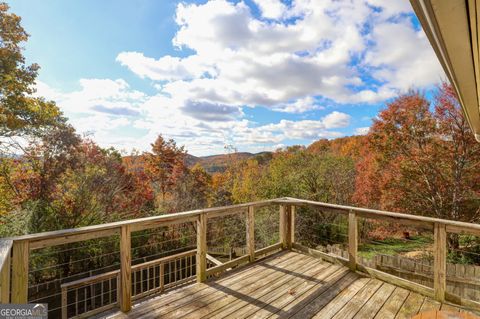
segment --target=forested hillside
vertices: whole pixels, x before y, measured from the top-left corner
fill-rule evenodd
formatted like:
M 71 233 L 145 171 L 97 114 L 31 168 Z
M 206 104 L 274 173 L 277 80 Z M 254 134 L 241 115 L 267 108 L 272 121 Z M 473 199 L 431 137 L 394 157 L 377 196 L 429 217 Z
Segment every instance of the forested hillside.
M 33 95 L 39 65 L 26 65 L 21 46 L 29 38 L 17 16 L 8 12 L 8 5 L 0 4 L 0 14 L 5 27 L 1 27 L 0 62 L 3 75 L 0 79 L 0 236 L 6 236 L 76 227 L 145 216 L 287 196 L 326 202 L 354 205 L 477 223 L 480 219 L 480 144 L 475 141 L 452 88 L 447 82 L 439 85 L 430 99 L 417 90 L 401 94 L 387 103 L 375 119 L 367 135 L 346 137 L 330 140 L 321 139 L 308 146 L 296 145 L 274 151 L 256 154 L 236 152 L 200 158 L 188 155 L 187 150 L 172 139 L 159 135 L 148 152 L 136 152 L 123 157 L 117 149 L 100 147 L 95 141 L 78 134 L 54 103 Z M 458 239 L 453 238 L 451 244 L 459 248 Z

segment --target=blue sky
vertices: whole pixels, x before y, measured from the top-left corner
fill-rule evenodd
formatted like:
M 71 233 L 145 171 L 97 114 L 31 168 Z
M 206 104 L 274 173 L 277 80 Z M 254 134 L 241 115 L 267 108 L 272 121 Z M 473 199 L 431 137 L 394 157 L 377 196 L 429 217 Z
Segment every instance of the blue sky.
M 330 0 L 260 0 L 238 1 L 216 0 L 203 1 L 107 0 L 98 1 L 84 0 L 17 0 L 8 2 L 12 11 L 22 17 L 23 25 L 31 36 L 25 47 L 26 61 L 40 63 L 41 69 L 37 84 L 38 94 L 56 101 L 80 133 L 89 135 L 102 146 L 113 146 L 128 152 L 134 149 L 145 151 L 158 134 L 173 138 L 195 155 L 223 153 L 225 145 L 232 145 L 240 151 L 263 151 L 294 144 L 308 144 L 317 139 L 365 133 L 380 108 L 391 98 L 411 88 L 417 88 L 428 92 L 444 77 L 439 64 L 406 0 L 389 1 L 371 0 L 341 2 Z

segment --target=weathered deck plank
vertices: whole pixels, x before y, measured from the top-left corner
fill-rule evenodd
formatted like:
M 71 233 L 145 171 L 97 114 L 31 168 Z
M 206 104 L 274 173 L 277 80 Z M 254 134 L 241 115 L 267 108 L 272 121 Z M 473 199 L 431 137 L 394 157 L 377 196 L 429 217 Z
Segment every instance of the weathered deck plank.
M 374 318 L 382 319 L 386 319 L 395 318 L 395 317 L 405 301 L 409 294 L 408 290 L 399 287 L 398 286 L 387 300 L 381 310 L 377 314 Z
M 330 263 L 310 256 L 295 252 L 281 252 L 264 259 L 228 272 L 217 278 L 211 278 L 204 283 L 192 285 L 165 293 L 157 297 L 134 304 L 132 310 L 126 314 L 119 312 L 108 314 L 109 318 L 180 318 L 184 319 L 203 318 L 293 318 L 351 319 L 374 318 L 408 318 L 420 312 L 434 310 L 464 311 L 464 309 L 448 304 L 443 304 L 414 292 L 350 271 L 347 267 Z
M 147 317 L 156 316 L 177 318 L 181 315 L 185 315 L 194 310 L 206 306 L 212 299 L 226 297 L 220 290 L 217 290 L 212 287 L 212 281 L 201 285 L 204 288 L 200 294 L 192 293 L 190 291 L 186 292 L 174 303 L 169 303 L 167 307 L 163 307 L 156 309 L 151 309 L 136 314 L 140 319 L 144 314 Z M 230 281 L 221 282 L 214 281 L 215 287 L 231 287 L 230 289 L 234 291 L 239 290 L 243 287 L 258 283 L 259 278 L 266 280 L 274 280 L 281 277 L 282 272 L 273 270 L 269 266 L 275 266 L 281 269 L 294 269 L 292 268 L 307 263 L 315 264 L 309 258 L 296 256 L 289 258 L 290 254 L 279 260 L 277 258 L 268 261 L 263 264 L 254 272 L 247 272 L 239 278 L 236 276 Z
M 352 285 L 357 285 L 358 280 L 360 277 L 355 273 L 351 272 L 345 276 L 335 283 L 329 287 L 327 291 L 321 292 L 317 294 L 313 294 L 312 298 L 309 298 L 309 304 L 298 305 L 301 307 L 295 307 L 285 312 L 286 313 L 279 318 L 309 318 L 316 314 L 320 310 L 339 294 L 343 292 L 346 288 Z M 366 278 L 362 278 L 366 281 L 357 289 L 360 289 L 370 279 Z
M 395 318 L 398 319 L 409 319 L 411 318 L 418 313 L 424 301 L 425 297 L 417 293 L 415 293 L 411 292 L 405 301 L 400 310 Z
M 145 314 L 149 314 L 153 311 L 158 310 L 158 304 L 163 303 L 162 311 L 166 312 L 174 310 L 190 300 L 205 298 L 209 297 L 211 293 L 207 284 L 198 284 L 176 291 L 171 292 L 168 294 L 143 303 L 142 306 L 132 310 L 129 314 L 133 317 L 139 317 Z M 262 274 L 267 277 L 266 269 L 263 266 L 267 264 L 281 264 L 288 263 L 296 255 L 292 253 L 281 253 L 278 255 L 267 259 L 260 263 L 255 264 L 254 267 L 244 267 L 229 274 L 225 277 L 220 278 L 215 282 L 226 285 L 238 283 L 250 278 L 256 274 Z
M 289 277 L 285 276 L 287 280 L 282 280 L 282 281 L 271 286 L 263 287 L 259 290 L 256 291 L 255 298 L 251 303 L 245 303 L 245 300 L 240 299 L 233 303 L 219 309 L 206 316 L 206 318 L 222 318 L 231 314 L 245 306 L 250 304 L 255 305 L 261 302 L 260 298 L 267 293 L 270 289 L 274 289 L 285 284 L 288 280 L 292 280 L 294 278 L 291 276 Z M 332 265 L 322 263 L 323 267 L 330 266 Z M 303 270 L 297 269 L 301 271 Z
M 358 276 L 355 281 L 351 285 L 345 289 L 339 294 L 334 297 L 330 303 L 328 299 L 324 301 L 323 297 L 317 299 L 317 302 L 314 307 L 308 307 L 310 308 L 297 314 L 294 318 L 311 317 L 316 315 L 319 318 L 331 318 L 346 304 L 352 299 L 354 295 L 363 288 L 371 279 L 369 278 L 364 278 L 358 279 Z M 326 306 L 323 308 L 321 307 Z
M 433 300 L 429 298 L 425 298 L 425 299 L 420 309 L 420 312 L 425 312 L 430 311 L 439 310 L 441 306 L 441 303 L 437 301 Z
M 371 297 L 368 301 L 362 308 L 355 316 L 354 318 L 358 319 L 369 318 L 374 318 L 378 312 L 382 307 L 386 301 L 388 299 L 395 289 L 395 286 L 387 283 L 384 283 L 380 289 L 378 289 L 374 296 Z
M 382 285 L 382 282 L 376 279 L 371 279 L 355 296 L 332 318 L 337 319 L 342 319 L 353 318 L 356 314 L 363 306 L 376 292 Z M 316 316 L 313 318 L 321 318 Z
M 264 306 L 257 311 L 254 309 L 250 309 L 250 311 L 246 312 L 246 316 L 241 315 L 242 319 L 244 317 L 249 318 L 253 316 L 255 318 L 267 318 L 271 315 L 283 311 L 283 308 L 295 298 L 295 296 L 300 296 L 312 286 L 317 284 L 321 286 L 334 279 L 332 278 L 341 278 L 347 271 L 335 265 L 332 265 L 320 273 L 315 274 L 314 278 L 310 280 L 293 280 L 288 287 L 278 287 L 274 293 L 269 292 L 266 296 L 265 302 L 268 306 Z
M 204 316 L 206 318 L 215 317 L 224 310 L 233 311 L 240 306 L 237 306 L 246 300 L 246 303 L 253 302 L 249 297 L 253 295 L 259 296 L 262 290 L 267 290 L 283 284 L 290 279 L 285 273 L 290 273 L 297 269 L 300 271 L 305 271 L 319 264 L 307 258 L 306 260 L 304 259 L 296 261 L 292 261 L 288 267 L 279 267 L 279 265 L 273 265 L 277 270 L 274 275 L 276 276 L 254 278 L 253 283 L 250 285 L 241 287 L 237 289 L 232 286 L 213 286 L 214 294 L 218 297 L 201 307 L 190 307 L 187 309 L 182 310 L 182 313 L 189 314 L 184 318 L 198 318 Z M 319 269 L 323 269 L 329 264 L 321 264 Z M 178 316 L 172 316 L 172 318 L 178 318 Z

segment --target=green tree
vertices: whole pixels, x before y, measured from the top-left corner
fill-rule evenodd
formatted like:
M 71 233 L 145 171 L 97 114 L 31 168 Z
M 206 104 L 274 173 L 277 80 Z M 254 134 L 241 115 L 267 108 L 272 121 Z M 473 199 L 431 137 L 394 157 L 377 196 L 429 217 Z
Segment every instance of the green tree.
M 28 40 L 28 35 L 21 25 L 21 18 L 14 14 L 8 12 L 9 8 L 7 4 L 0 2 L 0 123 L 0 137 L 10 137 L 35 134 L 41 133 L 46 126 L 57 125 L 66 122 L 60 111 L 54 103 L 32 96 L 35 91 L 35 80 L 37 76 L 39 67 L 38 64 L 26 65 L 24 56 L 22 54 L 22 43 Z

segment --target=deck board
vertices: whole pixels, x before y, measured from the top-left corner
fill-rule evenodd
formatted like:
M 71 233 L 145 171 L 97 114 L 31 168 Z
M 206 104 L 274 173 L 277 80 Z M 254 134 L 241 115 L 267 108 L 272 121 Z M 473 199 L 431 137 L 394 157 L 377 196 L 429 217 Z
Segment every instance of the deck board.
M 448 304 L 443 304 L 408 290 L 350 271 L 346 267 L 296 252 L 283 251 L 249 265 L 243 266 L 200 284 L 193 284 L 167 292 L 156 297 L 137 302 L 129 313 L 113 312 L 105 313 L 101 317 L 116 318 L 179 318 L 185 319 L 208 318 L 300 318 L 344 319 L 379 318 L 409 318 L 421 311 L 437 310 L 464 311 L 464 309 Z
M 376 279 L 372 279 L 351 299 L 348 302 L 332 319 L 346 319 L 353 318 L 357 313 L 364 305 L 376 292 L 382 285 L 382 282 Z M 318 315 L 313 318 L 320 318 Z
M 393 292 L 395 290 L 395 286 L 387 283 L 384 283 L 362 308 L 355 316 L 354 318 L 357 319 L 370 318 L 374 318 L 378 312 L 382 307 Z
M 276 308 L 275 301 L 276 297 L 283 291 L 287 292 L 294 291 L 299 279 L 294 277 L 294 275 L 287 275 L 277 282 L 274 283 L 270 286 L 261 287 L 263 288 L 257 291 L 256 295 L 253 301 L 249 303 L 248 299 L 241 299 L 236 302 L 235 305 L 224 307 L 225 311 L 218 313 L 214 318 L 243 318 L 263 308 L 267 308 L 270 311 L 274 311 L 282 308 Z M 302 275 L 310 276 L 314 276 L 320 273 L 325 274 L 338 269 L 331 265 L 321 264 L 323 265 L 311 266 L 307 269 L 301 270 L 302 272 L 305 271 Z
M 398 319 L 409 319 L 418 313 L 419 313 L 421 307 L 425 299 L 425 297 L 419 294 L 411 292 L 405 301 L 395 318 Z

